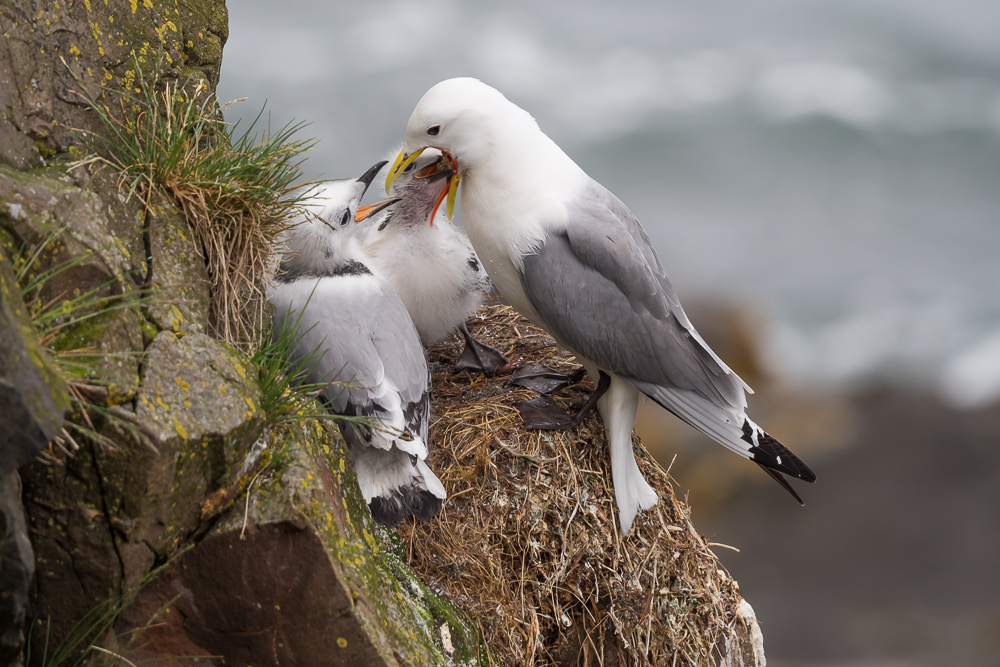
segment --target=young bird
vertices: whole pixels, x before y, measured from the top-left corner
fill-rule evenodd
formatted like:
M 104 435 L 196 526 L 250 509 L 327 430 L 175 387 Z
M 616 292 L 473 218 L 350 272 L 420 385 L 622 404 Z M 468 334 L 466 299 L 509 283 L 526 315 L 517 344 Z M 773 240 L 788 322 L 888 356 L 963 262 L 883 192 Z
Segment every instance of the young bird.
M 638 511 L 655 505 L 658 497 L 639 471 L 630 439 L 639 399 L 643 394 L 729 449 L 755 462 L 798 499 L 782 473 L 812 483 L 815 474 L 794 454 L 747 417 L 745 392 L 751 389 L 709 348 L 687 317 L 648 238 L 637 219 L 619 199 L 591 178 L 541 130 L 534 119 L 495 89 L 473 78 L 458 78 L 437 83 L 419 101 L 408 122 L 404 146 L 386 179 L 388 186 L 427 147 L 437 148 L 455 160 L 457 173 L 448 180 L 461 179 L 461 206 L 467 234 L 497 289 L 520 313 L 550 333 L 561 346 L 573 352 L 598 385 L 589 405 L 596 401 L 607 433 L 621 532 L 627 533 Z
M 334 414 L 371 418 L 372 426 L 338 421 L 353 459 L 360 488 L 375 520 L 392 527 L 408 514 L 425 521 L 438 513 L 447 491 L 427 465 L 430 378 L 419 336 L 401 300 L 390 285 L 373 274 L 367 266 L 356 219 L 359 202 L 384 160 L 357 179 L 331 182 L 308 206 L 312 213 L 288 231 L 285 256 L 268 297 L 275 307 L 274 335 L 291 335 L 293 342 L 289 361 L 293 370 L 304 364 L 299 382 L 330 383 L 319 396 Z M 366 208 L 360 215 L 373 215 L 396 201 L 388 200 Z
M 408 166 L 393 183 L 390 194 L 401 199 L 378 215 L 371 215 L 365 223 L 364 248 L 371 270 L 394 288 L 406 306 L 424 344 L 429 345 L 438 342 L 457 328 L 465 336 L 466 347 L 456 366 L 456 370 L 471 369 L 491 375 L 507 364 L 501 352 L 474 339 L 468 331 L 465 321 L 478 307 L 491 284 L 467 237 L 442 214 L 438 215 L 439 206 L 447 192 L 452 163 L 436 151 L 429 151 Z

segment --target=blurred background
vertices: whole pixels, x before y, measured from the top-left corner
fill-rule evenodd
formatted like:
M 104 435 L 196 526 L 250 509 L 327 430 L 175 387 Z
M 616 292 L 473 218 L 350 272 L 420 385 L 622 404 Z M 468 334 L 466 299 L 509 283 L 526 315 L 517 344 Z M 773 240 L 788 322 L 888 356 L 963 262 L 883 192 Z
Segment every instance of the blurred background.
M 229 3 L 230 29 L 219 89 L 220 99 L 249 98 L 229 108 L 227 119 L 250 121 L 265 103 L 273 129 L 295 119 L 312 123 L 303 134 L 320 139 L 305 165 L 306 175 L 338 178 L 358 175 L 400 143 L 413 105 L 433 83 L 452 76 L 477 76 L 532 113 L 547 133 L 588 172 L 623 199 L 643 223 L 695 324 L 712 345 L 756 390 L 749 413 L 811 465 L 820 481 L 800 491 L 808 505 L 802 509 L 755 468 L 653 410 L 643 411 L 640 427 L 645 442 L 688 492 L 699 531 L 741 552 L 716 548 L 762 622 L 769 664 L 819 666 L 1000 665 L 1000 194 L 1000 4 L 992 0 L 789 0 L 666 2 L 461 3 L 445 0 L 344 2 L 239 0 Z

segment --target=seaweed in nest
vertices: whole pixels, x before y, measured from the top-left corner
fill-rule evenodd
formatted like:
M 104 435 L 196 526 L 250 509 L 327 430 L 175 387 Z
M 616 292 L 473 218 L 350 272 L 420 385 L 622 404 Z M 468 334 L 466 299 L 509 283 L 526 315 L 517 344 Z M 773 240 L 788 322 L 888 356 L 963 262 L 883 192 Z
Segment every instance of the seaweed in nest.
M 458 336 L 429 349 L 434 386 L 431 465 L 448 489 L 449 497 L 440 515 L 427 523 L 409 523 L 398 527 L 414 571 L 441 595 L 476 618 L 493 655 L 506 665 L 704 665 L 725 664 L 728 651 L 733 665 L 757 664 L 751 638 L 760 634 L 755 621 L 747 618 L 738 587 L 691 524 L 689 507 L 675 497 L 673 481 L 632 436 L 639 467 L 661 500 L 654 509 L 640 513 L 627 537 L 620 536 L 607 447 L 601 419 L 593 413 L 579 429 L 563 432 L 526 431 L 513 402 L 534 397 L 533 391 L 505 386 L 512 370 L 526 363 L 541 363 L 565 372 L 579 367 L 548 336 L 503 304 L 484 305 L 469 327 L 478 339 L 503 351 L 511 364 L 494 379 L 453 373 L 451 364 L 461 350 Z M 585 400 L 590 387 L 575 387 L 561 391 L 556 401 L 573 409 Z

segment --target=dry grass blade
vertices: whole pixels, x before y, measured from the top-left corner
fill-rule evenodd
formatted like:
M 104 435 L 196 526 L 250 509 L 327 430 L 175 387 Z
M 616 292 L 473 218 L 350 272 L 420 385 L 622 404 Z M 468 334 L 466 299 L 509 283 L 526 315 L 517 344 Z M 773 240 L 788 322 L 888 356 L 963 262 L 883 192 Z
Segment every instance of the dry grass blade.
M 507 375 L 486 379 L 451 374 L 451 364 L 460 351 L 458 338 L 430 350 L 434 387 L 431 463 L 448 489 L 449 499 L 440 516 L 426 524 L 401 525 L 398 532 L 409 545 L 410 564 L 433 588 L 479 620 L 491 650 L 506 664 L 664 665 L 669 664 L 721 665 L 727 642 L 734 639 L 739 590 L 701 539 L 690 527 L 688 508 L 676 498 L 670 477 L 635 443 L 639 467 L 661 499 L 656 508 L 640 514 L 627 537 L 617 533 L 617 512 L 603 427 L 597 416 L 590 416 L 580 428 L 569 432 L 526 431 L 512 402 L 534 396 L 529 390 L 506 388 Z M 558 351 L 551 339 L 504 305 L 489 305 L 480 311 L 481 319 L 469 324 L 478 339 L 504 350 L 513 367 L 534 361 L 565 371 L 576 367 L 571 358 Z M 580 388 L 570 388 L 556 398 L 576 406 L 587 397 Z

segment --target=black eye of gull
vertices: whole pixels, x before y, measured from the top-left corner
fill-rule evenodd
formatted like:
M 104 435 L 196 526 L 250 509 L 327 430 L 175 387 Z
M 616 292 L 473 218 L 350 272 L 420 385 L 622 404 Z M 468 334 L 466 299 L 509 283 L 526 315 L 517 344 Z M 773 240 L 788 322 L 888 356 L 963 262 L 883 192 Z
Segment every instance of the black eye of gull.
M 439 132 L 441 128 L 440 125 L 436 125 L 429 127 L 427 130 L 427 134 L 433 136 L 438 135 Z
M 340 224 L 342 226 L 346 225 L 349 222 L 350 218 L 350 210 L 348 209 L 346 210 L 345 210 L 341 219 Z

